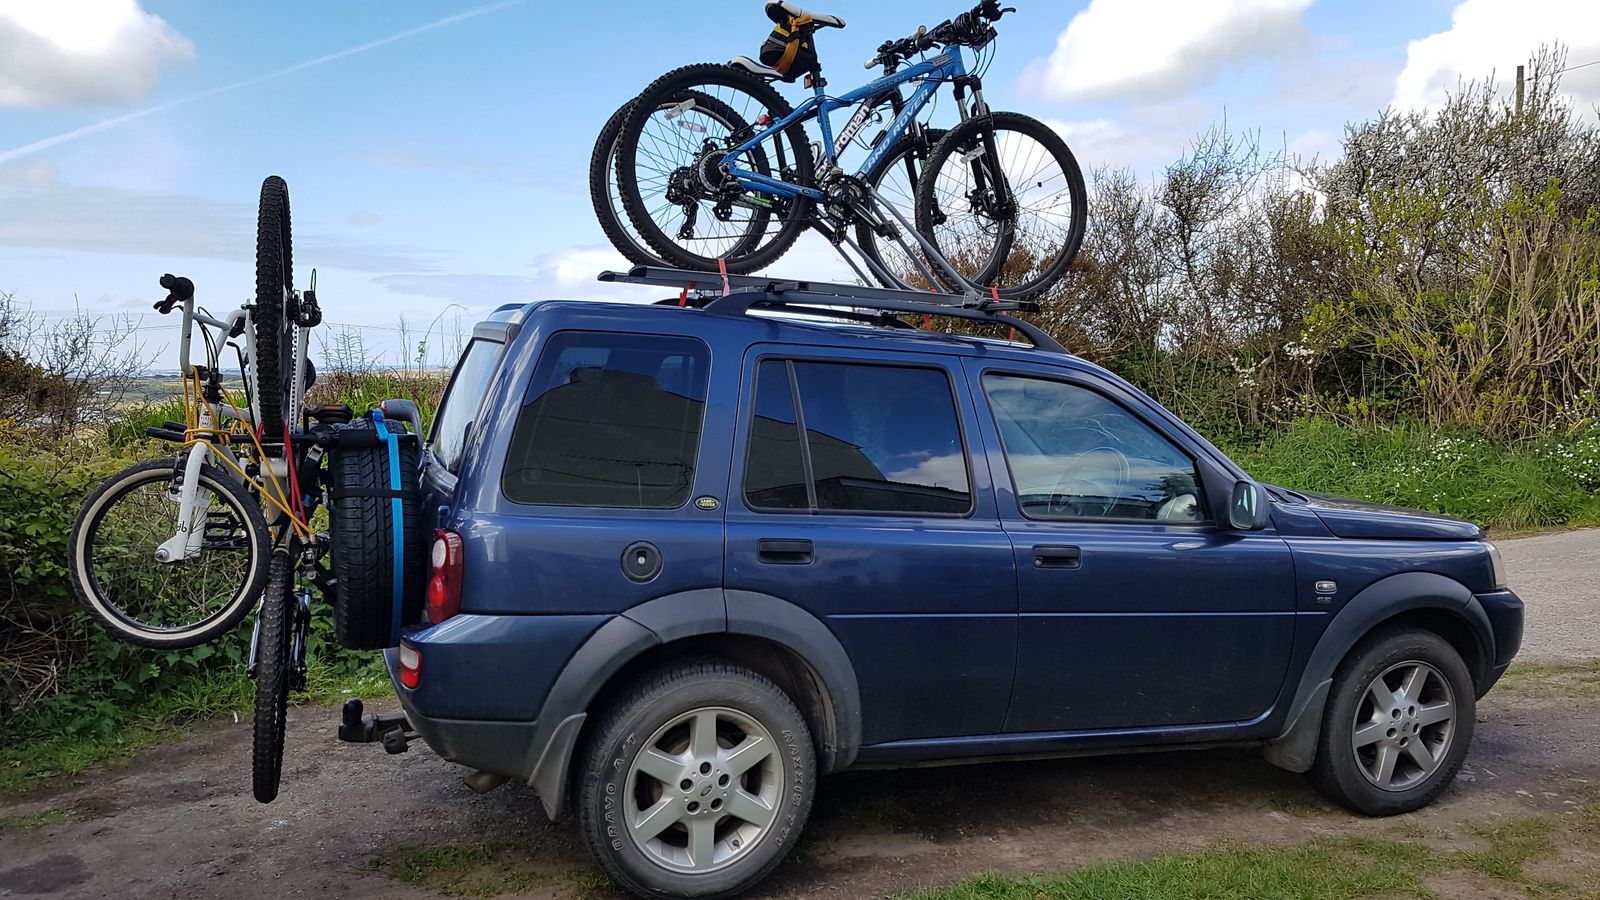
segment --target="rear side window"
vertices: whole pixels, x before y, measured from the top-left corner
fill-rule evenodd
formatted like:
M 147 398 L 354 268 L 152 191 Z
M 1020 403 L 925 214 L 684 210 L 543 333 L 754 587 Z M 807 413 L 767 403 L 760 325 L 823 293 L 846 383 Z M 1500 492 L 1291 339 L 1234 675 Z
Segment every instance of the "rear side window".
M 751 425 L 744 486 L 746 499 L 751 508 L 772 510 L 815 509 L 822 511 L 916 514 L 965 514 L 972 506 L 966 457 L 949 377 L 937 369 L 765 359 L 758 370 L 754 420 Z
M 652 509 L 676 508 L 686 503 L 692 488 L 708 383 L 709 350 L 696 338 L 564 331 L 551 336 L 543 350 L 511 439 L 501 487 L 511 501 L 527 504 Z
M 477 339 L 469 343 L 450 382 L 446 395 L 435 417 L 430 445 L 435 461 L 452 473 L 456 472 L 465 447 L 473 418 L 495 372 L 503 345 L 499 342 Z

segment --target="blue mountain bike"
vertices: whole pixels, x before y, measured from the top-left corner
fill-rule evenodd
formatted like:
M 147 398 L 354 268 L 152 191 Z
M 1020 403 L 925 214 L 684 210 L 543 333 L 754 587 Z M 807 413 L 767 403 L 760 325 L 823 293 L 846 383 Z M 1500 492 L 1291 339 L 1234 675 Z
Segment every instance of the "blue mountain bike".
M 781 258 L 806 228 L 815 228 L 835 245 L 861 278 L 881 284 L 1026 299 L 1045 291 L 1064 275 L 1083 239 L 1087 197 L 1080 168 L 1061 136 L 1043 122 L 1015 113 L 991 111 L 983 99 L 981 76 L 992 57 L 996 21 L 1011 10 L 988 0 L 951 20 L 881 46 L 866 68 L 884 67 L 883 77 L 838 96 L 828 94 L 813 42 L 820 29 L 845 26 L 839 17 L 805 11 L 787 0 L 768 0 L 765 11 L 776 24 L 759 61 L 739 56 L 729 63 L 689 65 L 658 78 L 625 110 L 608 153 L 615 171 L 615 195 L 635 233 L 661 261 L 680 268 L 751 273 Z M 922 125 L 925 109 L 948 84 L 960 114 L 959 124 L 945 132 Z M 813 94 L 794 109 L 775 90 L 772 82 L 802 79 Z M 866 158 L 854 175 L 841 169 L 839 157 L 853 142 L 865 148 Z M 835 133 L 830 118 L 834 111 L 854 107 L 846 127 Z M 869 142 L 860 136 L 867 125 L 888 117 L 888 125 Z M 822 140 L 812 143 L 804 124 L 816 120 Z

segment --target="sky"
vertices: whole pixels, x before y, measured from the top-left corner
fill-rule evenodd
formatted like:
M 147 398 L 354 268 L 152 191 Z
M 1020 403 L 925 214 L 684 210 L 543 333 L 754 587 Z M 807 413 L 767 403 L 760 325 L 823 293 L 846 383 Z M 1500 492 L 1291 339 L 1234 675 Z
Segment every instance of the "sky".
M 327 321 L 357 328 L 370 353 L 398 362 L 403 342 L 430 336 L 434 363 L 455 334 L 499 304 L 549 298 L 654 299 L 659 290 L 601 285 L 597 272 L 626 265 L 600 234 L 586 189 L 593 138 L 611 112 L 670 67 L 755 53 L 770 26 L 758 0 L 710 0 L 693 4 L 607 0 L 458 3 L 387 0 L 246 4 L 193 0 L 0 0 L 0 287 L 41 315 L 129 315 L 150 358 L 175 356 L 176 321 L 151 313 L 162 272 L 190 275 L 213 311 L 232 308 L 252 291 L 255 202 L 262 178 L 279 173 L 291 186 L 297 282 L 318 269 L 318 293 Z M 997 54 L 984 82 L 989 105 L 1043 118 L 1064 134 L 1084 168 L 1125 167 L 1152 178 L 1212 123 L 1258 133 L 1265 148 L 1326 159 L 1336 154 L 1343 126 L 1393 108 L 1433 108 L 1464 78 L 1508 78 L 1539 44 L 1565 43 L 1571 66 L 1600 60 L 1600 1 L 1570 0 L 1009 0 L 1019 11 L 1000 22 Z M 963 0 L 829 0 L 818 9 L 844 17 L 847 29 L 822 33 L 817 44 L 832 87 L 843 91 L 871 77 L 860 66 L 879 43 L 963 11 Z M 843 277 L 847 271 L 824 242 L 808 237 L 769 271 L 796 277 Z M 1589 116 L 1600 102 L 1600 64 L 1566 73 L 1565 92 Z M 954 114 L 947 97 L 935 118 Z

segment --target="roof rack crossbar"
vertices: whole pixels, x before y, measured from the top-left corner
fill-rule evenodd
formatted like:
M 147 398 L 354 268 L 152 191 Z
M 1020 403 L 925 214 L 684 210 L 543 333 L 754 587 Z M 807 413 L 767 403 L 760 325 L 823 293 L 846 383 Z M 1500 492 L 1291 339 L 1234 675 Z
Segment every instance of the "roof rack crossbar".
M 850 320 L 883 323 L 883 317 L 866 315 L 858 311 L 868 309 L 885 314 L 904 313 L 938 316 L 1005 325 L 1026 336 L 1037 348 L 1057 352 L 1068 352 L 1054 339 L 1034 325 L 1004 314 L 1011 310 L 1038 311 L 1035 303 L 985 300 L 948 303 L 936 299 L 953 295 L 744 275 L 726 275 L 727 294 L 722 296 L 723 278 L 722 274 L 651 266 L 637 266 L 624 273 L 606 270 L 598 275 L 601 282 L 646 284 L 679 288 L 695 293 L 702 302 L 693 304 L 711 312 L 738 315 L 755 308 L 827 315 Z

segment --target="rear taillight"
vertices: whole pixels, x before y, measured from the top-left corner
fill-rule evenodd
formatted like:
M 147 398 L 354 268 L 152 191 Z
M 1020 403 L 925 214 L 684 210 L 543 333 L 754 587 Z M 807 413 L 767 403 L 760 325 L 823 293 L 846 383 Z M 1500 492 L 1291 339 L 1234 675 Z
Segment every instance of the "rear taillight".
M 436 530 L 430 558 L 430 573 L 426 596 L 426 611 L 429 623 L 438 624 L 460 613 L 463 563 L 462 540 L 454 531 Z
M 420 653 L 415 647 L 402 642 L 399 646 L 399 682 L 408 689 L 415 689 L 420 684 L 420 672 L 421 658 Z

